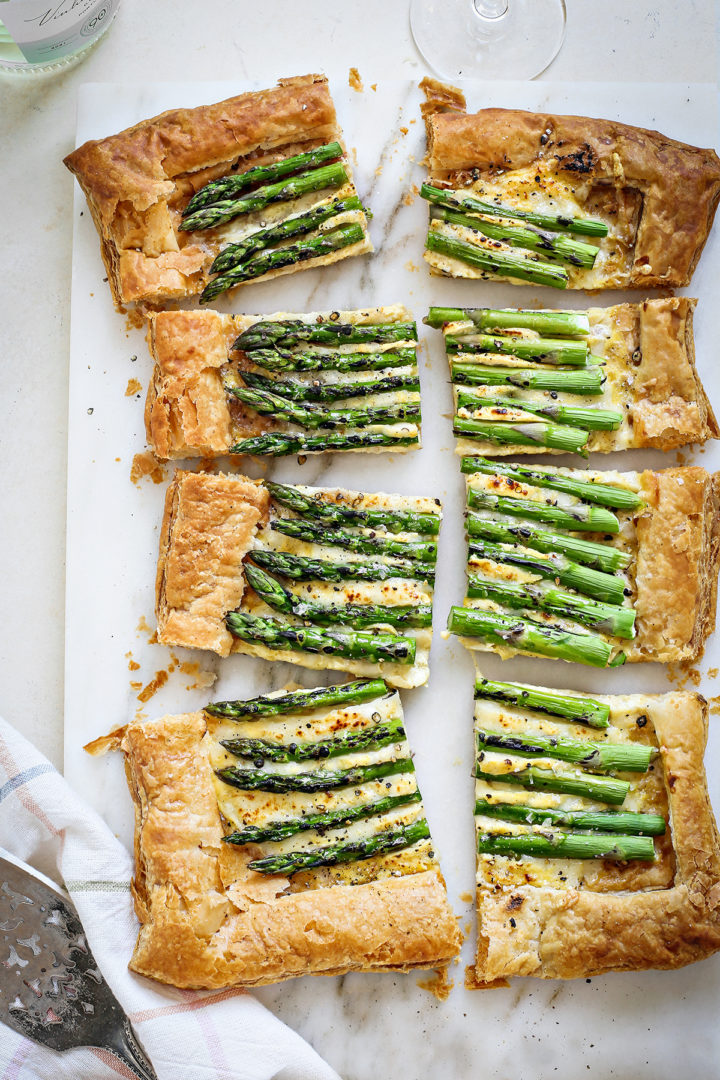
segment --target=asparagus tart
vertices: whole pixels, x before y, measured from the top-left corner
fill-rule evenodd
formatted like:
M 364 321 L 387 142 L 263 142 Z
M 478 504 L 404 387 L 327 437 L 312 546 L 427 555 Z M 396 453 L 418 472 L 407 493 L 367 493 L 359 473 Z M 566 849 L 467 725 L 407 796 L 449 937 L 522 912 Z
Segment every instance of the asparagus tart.
M 420 190 L 431 211 L 424 253 L 432 274 L 547 286 L 556 290 L 581 289 L 675 287 L 688 285 L 711 228 L 720 194 L 720 161 L 714 151 L 693 147 L 658 133 L 607 120 L 490 108 L 468 115 L 462 92 L 427 78 L 420 84 L 427 97 L 422 109 L 427 127 L 429 178 Z
M 404 451 L 420 446 L 420 387 L 417 360 L 417 329 L 408 310 L 398 305 L 392 307 L 304 314 L 280 313 L 268 316 L 224 315 L 214 311 L 164 312 L 150 316 L 148 340 L 155 363 L 145 411 L 148 444 L 161 459 L 195 456 L 243 455 L 278 456 L 343 451 L 385 452 Z
M 438 499 L 254 482 L 244 477 L 177 472 L 168 490 L 161 540 L 157 584 L 158 639 L 163 643 L 212 649 L 221 655 L 240 652 L 317 669 L 334 669 L 365 676 L 382 676 L 394 686 L 417 686 L 427 681 L 432 625 L 432 603 L 441 512 Z
M 101 240 L 101 250 L 116 304 L 143 301 L 155 302 L 198 294 L 204 303 L 236 286 L 330 263 L 371 250 L 365 211 L 353 183 L 352 171 L 325 76 L 311 75 L 280 80 L 276 88 L 243 94 L 213 105 L 169 111 L 105 139 L 85 143 L 64 160 L 83 188 Z
M 136 972 L 183 988 L 204 988 L 265 984 L 304 974 L 332 974 L 350 971 L 393 971 L 442 966 L 459 952 L 459 933 L 448 900 L 418 787 L 399 697 L 380 680 L 361 680 L 337 686 L 278 692 L 250 699 L 218 702 L 201 712 L 129 724 L 122 739 L 131 791 L 136 803 L 136 909 L 142 925 L 131 963 Z
M 476 965 L 467 972 L 470 989 L 515 975 L 571 979 L 607 971 L 680 967 L 720 948 L 720 918 L 712 897 L 720 882 L 720 863 L 716 829 L 708 801 L 703 762 L 708 706 L 698 694 L 686 693 L 608 697 L 491 680 L 479 674 L 475 686 L 475 814 L 477 865 L 478 945 Z
M 692 328 L 694 301 L 680 297 L 580 311 L 431 308 L 425 321 L 432 326 L 442 328 L 455 396 L 454 426 L 459 454 L 575 453 L 606 452 L 632 447 L 674 448 L 718 436 L 717 423 L 695 368 Z
M 504 658 L 519 652 L 606 668 L 641 659 L 670 662 L 697 657 L 714 626 L 718 560 L 718 479 L 698 467 L 639 473 L 599 472 L 508 464 L 476 456 L 462 459 L 467 481 L 468 586 L 464 605 L 451 608 L 448 627 L 469 649 L 494 651 Z

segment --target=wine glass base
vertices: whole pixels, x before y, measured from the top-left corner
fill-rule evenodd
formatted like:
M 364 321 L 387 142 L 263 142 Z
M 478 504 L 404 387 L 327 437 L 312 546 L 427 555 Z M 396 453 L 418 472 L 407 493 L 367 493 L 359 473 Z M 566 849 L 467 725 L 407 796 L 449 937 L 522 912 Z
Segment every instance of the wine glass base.
M 481 79 L 527 80 L 539 76 L 558 54 L 565 36 L 566 17 L 565 0 L 508 0 L 507 11 L 493 18 L 482 15 L 482 2 L 471 0 L 410 0 L 410 23 L 415 42 L 424 60 L 440 77 L 448 80 Z

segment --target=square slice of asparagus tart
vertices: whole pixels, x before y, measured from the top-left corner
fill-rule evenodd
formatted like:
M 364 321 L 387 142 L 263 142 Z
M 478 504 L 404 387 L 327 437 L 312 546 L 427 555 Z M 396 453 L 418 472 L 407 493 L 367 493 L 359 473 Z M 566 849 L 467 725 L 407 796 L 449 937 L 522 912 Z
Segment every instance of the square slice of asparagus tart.
M 443 966 L 458 954 L 460 938 L 430 834 L 405 732 L 401 699 L 379 678 L 305 690 L 281 691 L 248 700 L 216 702 L 200 712 L 134 723 L 103 744 L 124 749 L 130 790 L 136 805 L 136 907 L 141 927 L 130 967 L 138 973 L 181 987 L 203 988 L 270 983 L 305 974 L 336 974 L 352 971 L 396 971 Z
M 677 692 L 658 695 L 595 696 L 486 679 L 479 673 L 475 686 L 475 813 L 477 862 L 478 947 L 475 966 L 466 972 L 470 989 L 500 982 L 515 974 L 568 979 L 614 971 L 680 967 L 720 949 L 720 852 L 717 829 L 709 801 L 703 762 L 709 706 L 697 693 Z
M 615 667 L 627 661 L 673 662 L 698 658 L 715 624 L 717 580 L 720 551 L 719 478 L 698 467 L 673 468 L 657 472 L 603 472 L 518 464 L 473 457 L 461 461 L 467 482 L 468 584 L 464 606 L 452 606 L 448 626 L 470 650 L 494 651 L 504 658 L 520 653 L 572 661 L 599 667 Z
M 397 305 L 382 308 L 302 314 L 277 313 L 269 316 L 227 315 L 212 311 L 167 311 L 150 316 L 148 338 L 155 365 L 147 396 L 145 416 L 148 444 L 160 459 L 233 455 L 275 456 L 350 451 L 376 452 L 403 451 L 419 447 L 421 414 L 416 325 L 407 309 Z
M 209 649 L 223 656 L 239 652 L 321 670 L 334 669 L 364 676 L 383 677 L 393 686 L 412 687 L 427 682 L 432 626 L 432 605 L 441 510 L 437 499 L 259 482 L 242 477 L 177 471 L 167 491 L 156 583 L 158 639 L 163 644 Z
M 454 426 L 459 454 L 479 453 L 500 456 L 520 453 L 547 454 L 607 452 L 634 447 L 654 447 L 667 450 L 717 437 L 720 431 L 695 367 L 692 325 L 695 300 L 674 297 L 579 311 L 431 308 L 426 323 L 442 329 L 455 396 Z
M 364 207 L 359 199 L 326 78 L 320 74 L 281 79 L 275 88 L 240 95 L 213 105 L 169 111 L 104 139 L 87 142 L 64 159 L 84 190 L 101 242 L 101 249 L 115 303 L 156 302 L 199 294 L 204 303 L 237 286 L 314 266 L 322 266 L 372 250 Z
M 431 211 L 424 255 L 432 274 L 473 279 L 490 279 L 568 289 L 687 287 L 712 227 L 720 193 L 720 161 L 714 151 L 686 144 L 659 133 L 610 120 L 493 108 L 467 113 L 463 92 L 426 78 L 420 83 L 426 98 L 422 108 L 427 130 L 429 178 L 420 191 Z

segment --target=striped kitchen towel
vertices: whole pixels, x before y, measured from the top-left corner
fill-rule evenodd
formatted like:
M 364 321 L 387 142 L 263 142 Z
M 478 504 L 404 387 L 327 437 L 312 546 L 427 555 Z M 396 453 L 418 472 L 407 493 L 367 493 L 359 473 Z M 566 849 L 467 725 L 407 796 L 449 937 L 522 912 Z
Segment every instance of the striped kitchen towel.
M 97 963 L 131 1020 L 161 1080 L 273 1080 L 339 1080 L 337 1074 L 300 1038 L 245 991 L 189 992 L 159 985 L 133 974 L 126 968 L 138 930 L 130 895 L 132 857 L 96 813 L 77 796 L 50 763 L 12 727 L 0 719 L 0 847 L 59 883 L 64 880 L 82 921 Z M 59 1053 L 34 1044 L 0 1023 L 0 1080 L 103 1080 L 130 1076 L 126 1068 L 107 1052 L 82 1048 Z M 11 961 L 0 934 L 0 965 Z

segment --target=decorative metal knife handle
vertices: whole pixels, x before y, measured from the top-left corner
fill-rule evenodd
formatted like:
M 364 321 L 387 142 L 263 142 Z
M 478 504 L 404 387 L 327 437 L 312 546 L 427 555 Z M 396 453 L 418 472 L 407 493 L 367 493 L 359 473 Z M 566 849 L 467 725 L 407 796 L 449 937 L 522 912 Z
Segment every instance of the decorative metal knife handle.
M 0 853 L 0 1019 L 17 1032 L 34 1041 L 60 1051 L 82 1046 L 105 1048 L 122 1061 L 141 1080 L 158 1080 L 123 1010 L 104 979 L 88 946 L 78 914 L 69 898 L 58 890 L 50 881 Z
M 116 1029 L 114 1033 L 116 1037 L 112 1044 L 108 1041 L 106 1048 L 126 1065 L 129 1070 L 141 1080 L 157 1080 L 156 1074 L 138 1041 L 129 1020 L 125 1018 L 121 1028 Z

